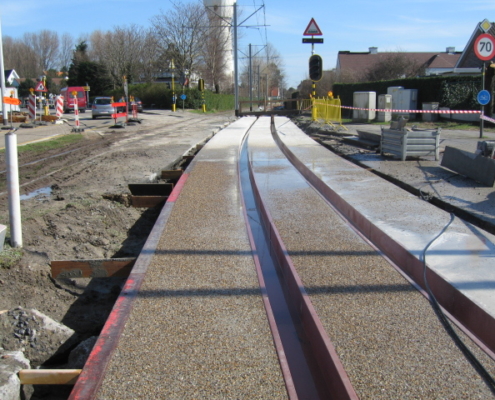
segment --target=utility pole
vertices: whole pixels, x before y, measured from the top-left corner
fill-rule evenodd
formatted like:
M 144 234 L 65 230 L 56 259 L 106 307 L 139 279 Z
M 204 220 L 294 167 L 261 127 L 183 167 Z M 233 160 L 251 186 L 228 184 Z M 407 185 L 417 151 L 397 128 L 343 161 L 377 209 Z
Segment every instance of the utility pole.
M 253 92 L 252 79 L 252 46 L 253 45 L 249 44 L 249 91 L 250 97 L 250 111 L 252 111 L 253 107 L 252 108 L 253 95 L 252 90 Z
M 236 1 L 233 5 L 233 13 L 234 49 L 234 84 L 235 106 L 235 116 L 239 116 L 239 100 L 238 85 L 239 81 L 238 70 L 238 40 L 237 27 L 238 29 L 237 22 L 237 4 Z
M 20 205 L 19 183 L 18 164 L 17 139 L 14 128 L 5 135 L 6 158 L 7 176 L 7 186 L 9 209 L 10 235 L 11 236 L 10 243 L 13 248 L 22 247 L 22 231 Z M 7 119 L 6 106 L 4 98 L 6 93 L 4 67 L 2 39 L 1 26 L 0 21 L 0 87 L 2 106 L 3 123 L 7 126 Z

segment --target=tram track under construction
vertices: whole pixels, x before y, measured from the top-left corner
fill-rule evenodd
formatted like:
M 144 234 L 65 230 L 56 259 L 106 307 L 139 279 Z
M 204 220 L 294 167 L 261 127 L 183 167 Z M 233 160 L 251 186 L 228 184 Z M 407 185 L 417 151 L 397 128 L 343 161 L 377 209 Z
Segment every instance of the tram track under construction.
M 494 324 L 493 281 L 494 237 L 454 217 L 335 155 L 312 141 L 287 118 L 243 117 L 216 134 L 193 159 L 171 193 L 71 393 L 70 399 L 175 398 L 363 398 L 488 398 L 494 394 L 491 378 L 495 372 L 493 332 Z M 438 318 L 439 310 L 468 351 L 468 357 Z

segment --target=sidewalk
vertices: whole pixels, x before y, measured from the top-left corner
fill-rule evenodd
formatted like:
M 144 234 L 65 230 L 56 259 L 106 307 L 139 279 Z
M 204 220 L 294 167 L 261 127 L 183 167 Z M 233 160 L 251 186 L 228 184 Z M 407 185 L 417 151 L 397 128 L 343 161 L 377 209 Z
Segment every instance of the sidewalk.
M 466 151 L 474 153 L 477 147 L 478 141 L 495 140 L 495 133 L 484 131 L 483 138 L 479 138 L 479 131 L 451 130 L 442 130 L 440 136 L 440 161 L 435 161 L 433 157 L 416 159 L 408 159 L 404 162 L 391 157 L 384 157 L 370 151 L 356 153 L 347 157 L 367 168 L 397 183 L 408 190 L 416 191 L 427 198 L 432 197 L 437 205 L 454 207 L 462 218 L 468 219 L 472 216 L 480 223 L 483 228 L 495 233 L 495 187 L 488 187 L 441 166 L 441 159 L 446 146 L 454 147 Z M 379 125 L 363 124 L 345 124 L 351 135 L 357 135 L 357 130 L 369 131 L 378 133 L 382 130 Z

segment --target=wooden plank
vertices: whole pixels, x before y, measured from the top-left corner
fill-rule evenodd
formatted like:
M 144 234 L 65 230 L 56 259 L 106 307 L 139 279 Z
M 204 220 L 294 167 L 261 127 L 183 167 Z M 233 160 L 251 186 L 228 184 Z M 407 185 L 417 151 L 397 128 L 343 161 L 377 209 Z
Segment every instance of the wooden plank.
M 69 260 L 55 260 L 51 261 L 51 272 L 53 278 L 66 278 L 85 277 L 89 278 L 102 277 L 120 277 L 124 278 L 128 276 L 135 262 L 136 258 L 117 258 L 115 259 Z
M 180 179 L 181 176 L 183 172 L 182 168 L 178 170 L 162 170 L 161 173 L 161 179 L 177 180 Z
M 162 205 L 165 203 L 168 198 L 168 196 L 135 196 L 131 195 L 131 203 L 133 207 L 138 208 L 149 208 L 157 206 Z
M 74 385 L 76 382 L 82 370 L 80 369 L 40 369 L 23 369 L 18 372 L 20 383 L 24 385 L 28 384 L 35 385 Z
M 172 191 L 174 186 L 173 183 L 161 183 L 155 184 L 149 183 L 151 184 L 129 184 L 128 186 L 130 191 L 132 195 L 137 196 L 168 196 Z

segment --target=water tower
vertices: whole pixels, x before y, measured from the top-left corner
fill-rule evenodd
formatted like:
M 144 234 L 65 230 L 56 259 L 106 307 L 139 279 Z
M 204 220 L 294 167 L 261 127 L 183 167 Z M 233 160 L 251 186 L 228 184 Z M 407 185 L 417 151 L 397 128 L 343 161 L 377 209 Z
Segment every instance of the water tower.
M 225 54 L 224 73 L 228 80 L 232 78 L 234 71 L 233 51 L 232 30 L 232 23 L 235 0 L 203 0 L 204 6 L 208 8 L 208 14 L 211 28 L 221 26 L 220 35 L 221 43 L 225 43 Z

